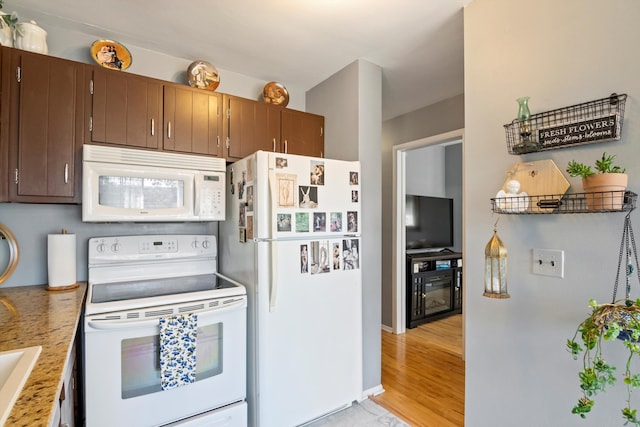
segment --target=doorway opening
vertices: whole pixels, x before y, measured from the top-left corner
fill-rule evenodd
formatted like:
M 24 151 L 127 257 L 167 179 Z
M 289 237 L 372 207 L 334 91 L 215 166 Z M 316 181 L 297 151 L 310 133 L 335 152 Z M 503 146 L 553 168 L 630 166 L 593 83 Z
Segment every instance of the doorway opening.
M 406 224 L 405 219 L 405 196 L 407 192 L 407 155 L 412 151 L 427 147 L 446 146 L 454 144 L 463 144 L 464 129 L 457 130 L 402 144 L 393 147 L 393 213 L 392 217 L 393 227 L 392 237 L 393 245 L 392 274 L 393 279 L 392 290 L 392 330 L 394 334 L 406 333 L 406 289 L 405 282 L 406 274 L 405 251 L 406 244 L 405 237 Z M 462 210 L 461 205 L 458 209 L 460 217 L 457 231 L 459 244 L 463 253 L 464 231 L 462 225 Z M 462 173 L 464 167 L 462 165 L 460 175 L 460 200 L 463 200 Z M 463 302 L 465 291 L 465 275 L 463 275 Z M 464 320 L 463 322 L 463 344 L 464 342 Z

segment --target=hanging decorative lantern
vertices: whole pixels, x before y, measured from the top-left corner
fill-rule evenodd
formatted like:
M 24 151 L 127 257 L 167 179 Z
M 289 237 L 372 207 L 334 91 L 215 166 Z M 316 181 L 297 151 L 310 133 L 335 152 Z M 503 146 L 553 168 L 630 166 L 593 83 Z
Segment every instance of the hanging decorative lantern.
M 485 248 L 485 268 L 484 291 L 483 296 L 494 298 L 510 298 L 507 289 L 507 250 L 497 234 L 497 220 L 494 229 L 494 234 L 488 243 Z

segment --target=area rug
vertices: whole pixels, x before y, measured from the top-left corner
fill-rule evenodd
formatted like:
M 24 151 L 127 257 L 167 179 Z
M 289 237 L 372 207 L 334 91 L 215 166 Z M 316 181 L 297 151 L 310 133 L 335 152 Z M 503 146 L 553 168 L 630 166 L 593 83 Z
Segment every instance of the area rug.
M 368 399 L 358 403 L 355 403 L 350 407 L 335 413 L 331 415 L 306 425 L 305 427 L 381 427 L 410 427 L 410 425 L 404 422 L 376 403 Z

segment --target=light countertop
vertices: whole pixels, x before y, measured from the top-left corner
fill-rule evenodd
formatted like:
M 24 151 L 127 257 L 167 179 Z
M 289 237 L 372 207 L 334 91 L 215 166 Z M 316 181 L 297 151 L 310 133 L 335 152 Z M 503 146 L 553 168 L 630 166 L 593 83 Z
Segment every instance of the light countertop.
M 42 351 L 33 369 L 6 422 L 7 426 L 44 427 L 48 426 L 61 390 L 63 377 L 78 327 L 86 290 L 86 282 L 81 282 L 76 289 L 48 291 L 46 286 L 28 286 L 4 288 L 0 287 L 0 351 L 4 351 L 33 346 L 42 346 Z

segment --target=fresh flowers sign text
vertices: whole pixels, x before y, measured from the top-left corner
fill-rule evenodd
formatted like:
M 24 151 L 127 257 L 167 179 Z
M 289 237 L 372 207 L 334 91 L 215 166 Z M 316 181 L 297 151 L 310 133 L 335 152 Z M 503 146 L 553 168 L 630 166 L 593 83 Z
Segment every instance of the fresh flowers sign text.
M 538 130 L 538 140 L 541 146 L 546 147 L 557 145 L 576 144 L 590 142 L 603 141 L 615 139 L 619 139 L 619 131 L 617 115 L 615 115 L 568 124 Z

